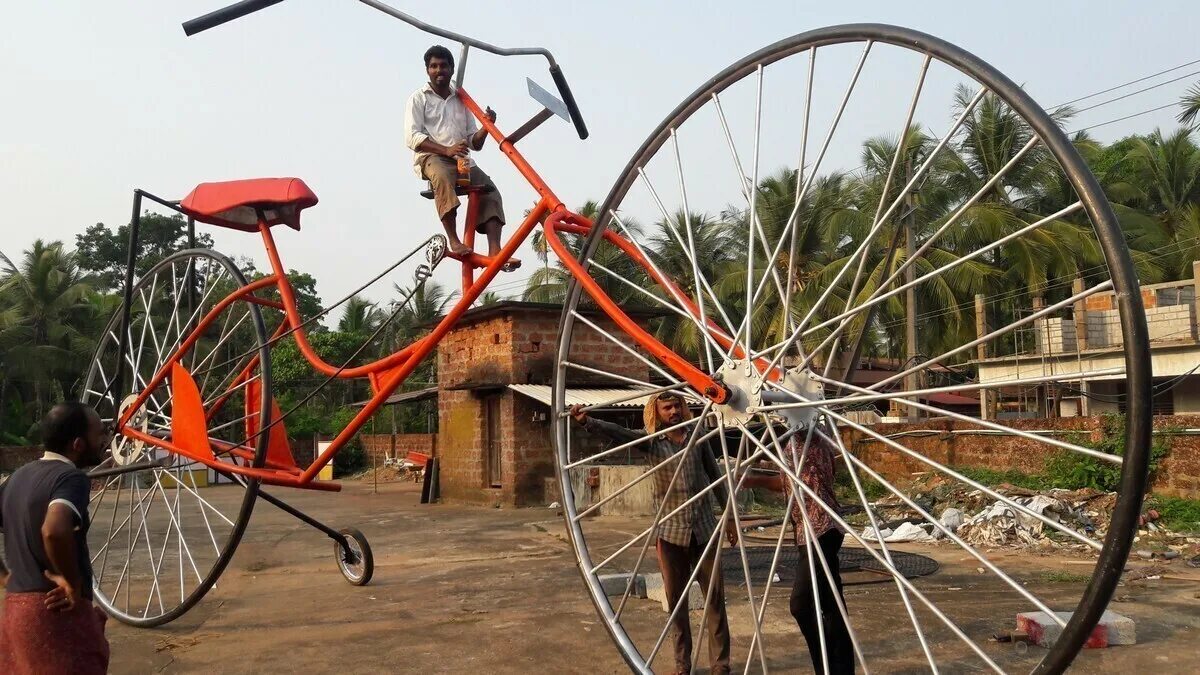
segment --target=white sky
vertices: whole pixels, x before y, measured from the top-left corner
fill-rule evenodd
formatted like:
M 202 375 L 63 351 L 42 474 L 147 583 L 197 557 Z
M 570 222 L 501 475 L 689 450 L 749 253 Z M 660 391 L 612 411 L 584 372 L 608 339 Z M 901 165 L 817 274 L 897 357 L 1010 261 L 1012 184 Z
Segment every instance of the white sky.
M 0 19 L 0 250 L 15 257 L 36 238 L 67 241 L 96 221 L 115 226 L 128 220 L 132 188 L 140 187 L 169 198 L 180 198 L 198 182 L 262 176 L 300 176 L 315 190 L 322 202 L 304 214 L 304 231 L 276 230 L 285 265 L 313 273 L 324 301 L 338 298 L 439 229 L 413 170 L 401 131 L 402 103 L 425 80 L 420 54 L 436 40 L 353 0 L 291 0 L 194 38 L 185 38 L 178 24 L 223 4 L 226 0 L 4 2 Z M 603 197 L 629 157 L 666 113 L 709 77 L 746 54 L 793 33 L 836 23 L 867 21 L 906 25 L 947 39 L 982 57 L 1025 87 L 1041 104 L 1052 105 L 1200 57 L 1194 34 L 1200 14 L 1194 3 L 1019 2 L 997 3 L 929 2 L 544 2 L 395 3 L 398 9 L 501 46 L 548 46 L 565 69 L 592 133 L 584 143 L 557 117 L 521 143 L 521 149 L 569 206 Z M 471 55 L 466 86 L 477 100 L 498 110 L 502 129 L 514 129 L 538 108 L 525 94 L 526 75 L 552 89 L 543 60 Z M 883 58 L 867 67 L 876 84 L 859 83 L 869 97 L 890 99 L 892 108 L 879 114 L 873 102 L 848 111 L 844 124 L 880 133 L 899 127 L 916 69 Z M 490 143 L 476 158 L 500 186 L 513 224 L 533 201 L 532 192 Z M 1200 75 L 1080 115 L 1075 128 L 1170 103 Z M 223 252 L 253 257 L 261 270 L 267 267 L 256 235 L 209 228 Z M 1156 127 L 1175 128 L 1173 108 L 1096 130 L 1106 140 Z M 753 99 L 728 105 L 744 161 L 749 162 Z M 847 69 L 818 74 L 818 90 L 831 105 L 842 94 Z M 824 167 L 852 167 L 858 163 L 857 143 L 833 144 Z M 502 294 L 518 293 L 528 270 L 500 278 Z M 933 129 L 945 128 L 944 101 L 936 112 L 918 116 Z M 458 273 L 447 265 L 436 278 L 453 286 Z M 731 176 L 725 147 L 719 160 L 722 180 Z M 764 171 L 785 162 L 765 152 Z M 367 295 L 380 300 L 390 295 L 380 289 Z M 1195 66 L 1158 79 L 1188 74 Z

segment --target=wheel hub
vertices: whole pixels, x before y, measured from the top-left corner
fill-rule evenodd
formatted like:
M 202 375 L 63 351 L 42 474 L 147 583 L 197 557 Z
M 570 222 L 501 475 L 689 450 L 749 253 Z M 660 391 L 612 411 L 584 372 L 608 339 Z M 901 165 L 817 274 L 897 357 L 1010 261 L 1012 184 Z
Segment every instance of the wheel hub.
M 726 386 L 729 392 L 729 396 L 724 403 L 714 405 L 714 409 L 723 423 L 741 426 L 747 424 L 755 416 L 752 410 L 762 405 L 762 377 L 748 359 L 729 360 L 717 371 L 715 378 Z
M 785 393 L 778 393 L 783 403 L 792 403 L 797 402 L 796 397 L 809 401 L 824 400 L 824 388 L 810 369 L 797 369 L 786 371 L 781 387 L 797 397 L 790 396 Z M 789 427 L 796 429 L 805 428 L 814 422 L 817 410 L 815 406 L 802 408 L 787 408 L 776 411 L 778 415 L 786 420 Z M 769 395 L 768 398 L 777 398 Z
M 131 464 L 141 459 L 145 451 L 145 441 L 128 437 L 121 434 L 115 434 L 111 442 L 110 448 L 114 463 L 122 466 Z M 130 417 L 125 426 L 133 428 L 145 433 L 148 429 L 148 415 L 144 403 Z M 139 396 L 135 394 L 130 394 L 121 403 L 118 413 L 118 418 L 123 417 Z
M 823 387 L 814 373 L 807 369 L 794 369 L 786 372 L 782 381 L 767 387 L 757 368 L 746 359 L 730 360 L 716 372 L 715 378 L 726 386 L 730 395 L 724 403 L 715 405 L 714 410 L 724 423 L 741 426 L 748 424 L 764 405 L 792 403 L 823 400 Z M 816 407 L 788 408 L 772 411 L 774 417 L 783 419 L 790 428 L 805 428 L 815 420 Z

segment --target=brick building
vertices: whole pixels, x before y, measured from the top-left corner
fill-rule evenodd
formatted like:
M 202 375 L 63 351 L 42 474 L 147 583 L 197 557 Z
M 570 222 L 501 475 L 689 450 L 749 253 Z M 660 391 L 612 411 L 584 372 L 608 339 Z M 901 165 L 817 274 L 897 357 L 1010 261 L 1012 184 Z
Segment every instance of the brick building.
M 521 394 L 509 385 L 552 385 L 561 305 L 508 301 L 475 308 L 466 313 L 438 346 L 438 431 L 435 450 L 440 462 L 440 495 L 446 500 L 517 506 L 544 504 L 554 497 L 549 492 L 554 473 L 553 427 L 546 405 L 527 393 Z M 572 343 L 571 362 L 646 382 L 650 373 L 646 364 L 590 327 L 577 323 Z M 567 373 L 569 387 L 612 387 L 617 380 L 573 370 Z M 582 311 L 594 324 L 620 339 L 625 336 L 603 313 Z M 629 316 L 642 322 L 660 313 L 631 311 Z
M 981 383 L 993 383 L 1025 377 L 1050 377 L 1072 373 L 1124 368 L 1124 351 L 1115 297 L 1112 291 L 1097 293 L 1014 332 L 1010 342 L 993 341 L 978 347 L 975 362 Z M 1194 279 L 1140 286 L 1145 311 L 1154 380 L 1153 411 L 1155 415 L 1200 414 L 1200 325 L 1198 312 L 1200 261 L 1193 263 Z M 1116 373 L 1031 387 L 1015 387 L 980 398 L 980 415 L 988 419 L 1036 418 L 1082 416 L 1125 412 L 1125 375 Z M 982 296 L 976 298 L 976 320 L 979 336 L 997 328 L 989 326 Z M 1036 296 L 1028 310 L 1018 310 L 1018 316 L 1026 316 L 1049 305 L 1045 299 Z M 1084 291 L 1082 280 L 1076 280 L 1072 293 Z

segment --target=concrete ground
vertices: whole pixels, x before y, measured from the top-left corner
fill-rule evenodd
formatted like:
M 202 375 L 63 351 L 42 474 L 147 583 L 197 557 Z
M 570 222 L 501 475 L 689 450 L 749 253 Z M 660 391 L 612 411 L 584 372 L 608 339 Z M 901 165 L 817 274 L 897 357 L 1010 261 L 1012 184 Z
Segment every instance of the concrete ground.
M 136 629 L 109 621 L 113 673 L 192 672 L 252 673 L 277 672 L 619 673 L 628 671 L 584 592 L 560 518 L 550 509 L 503 510 L 452 505 L 419 505 L 419 491 L 413 484 L 387 483 L 372 495 L 370 484 L 348 483 L 341 494 L 294 491 L 279 494 L 336 527 L 356 526 L 369 537 L 375 556 L 375 579 L 366 587 L 350 587 L 337 572 L 329 539 L 261 501 L 245 539 L 216 589 L 185 617 L 158 629 Z M 1131 672 L 1152 667 L 1157 672 L 1184 672 L 1196 666 L 1195 638 L 1200 637 L 1200 574 L 1174 563 L 1160 579 L 1126 582 L 1111 608 L 1136 619 L 1139 645 L 1084 652 L 1076 661 L 1074 672 Z M 937 558 L 943 569 L 913 583 L 982 644 L 1007 672 L 1028 671 L 1044 653 L 1036 646 L 1027 651 L 984 641 L 986 635 L 1013 627 L 1015 613 L 1027 607 L 954 547 L 905 547 Z M 923 659 L 892 583 L 848 586 L 847 602 L 872 672 L 924 672 Z M 1046 601 L 1078 600 L 1082 584 L 1070 574 L 1091 569 L 1061 558 L 1010 552 L 992 558 Z M 786 588 L 773 595 L 764 627 L 773 672 L 804 672 L 809 667 L 802 640 L 786 612 Z M 933 637 L 943 672 L 982 672 L 985 668 L 925 612 L 920 617 Z M 639 642 L 657 633 L 665 615 L 653 602 L 638 599 L 627 609 L 627 622 Z M 728 580 L 729 614 L 735 637 L 749 635 L 745 589 Z M 627 540 L 629 523 L 607 519 L 589 523 L 589 536 L 604 546 Z M 740 673 L 748 645 L 735 639 L 735 666 Z M 655 669 L 665 672 L 670 664 L 659 658 Z

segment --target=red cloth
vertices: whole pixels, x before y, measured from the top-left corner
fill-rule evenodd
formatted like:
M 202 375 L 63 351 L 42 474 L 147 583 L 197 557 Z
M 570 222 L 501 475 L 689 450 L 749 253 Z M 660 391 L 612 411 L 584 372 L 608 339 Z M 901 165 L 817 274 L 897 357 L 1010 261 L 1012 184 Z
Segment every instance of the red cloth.
M 107 672 L 110 653 L 109 645 L 104 635 L 106 615 L 89 601 L 81 600 L 70 611 L 52 611 L 45 608 L 43 593 L 7 593 L 0 615 L 0 673 L 15 675 L 101 675 Z

